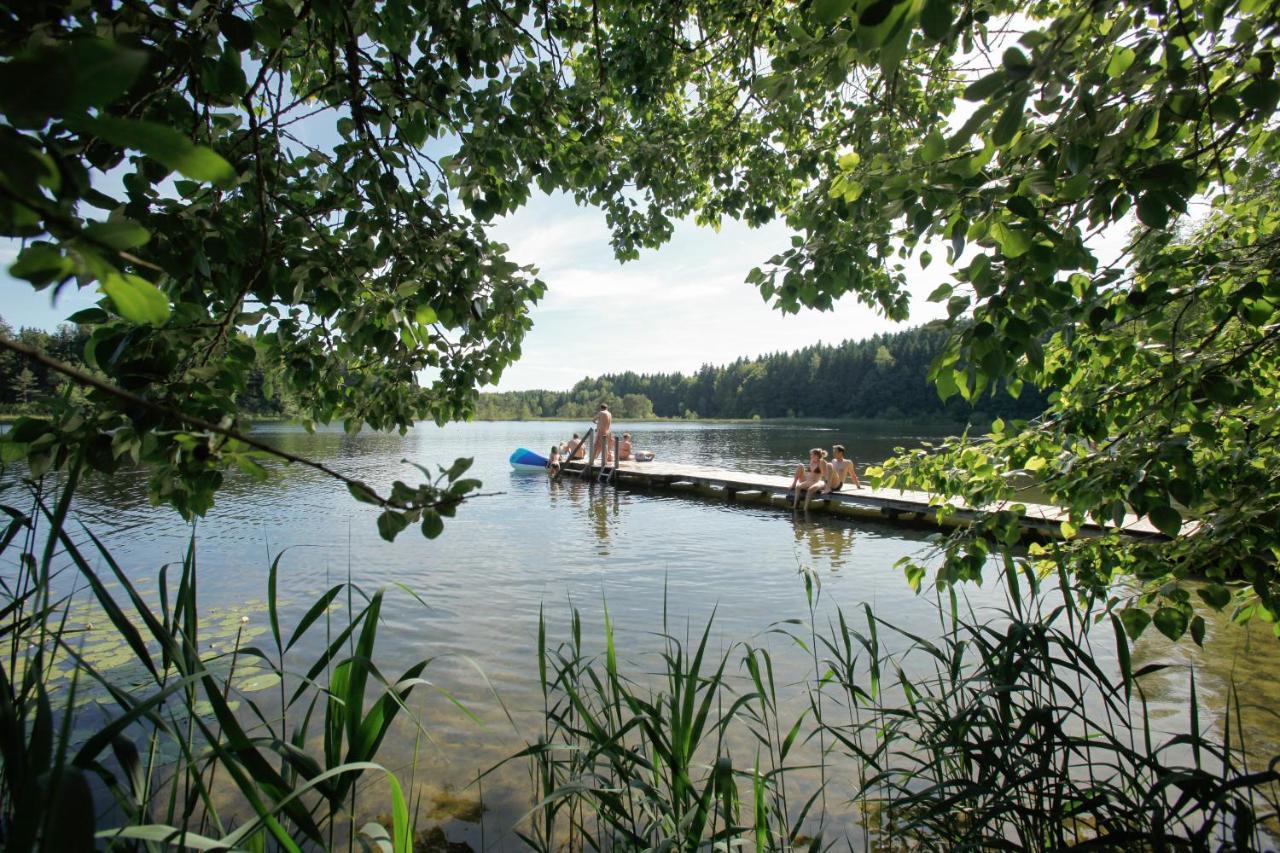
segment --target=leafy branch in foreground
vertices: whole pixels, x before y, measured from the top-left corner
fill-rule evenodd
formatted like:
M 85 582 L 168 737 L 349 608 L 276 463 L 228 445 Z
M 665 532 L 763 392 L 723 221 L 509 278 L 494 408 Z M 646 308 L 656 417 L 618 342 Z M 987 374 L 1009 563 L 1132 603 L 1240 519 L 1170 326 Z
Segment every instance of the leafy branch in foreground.
M 746 277 L 780 310 L 829 309 L 849 293 L 896 319 L 906 318 L 912 266 L 950 265 L 930 298 L 945 308 L 949 341 L 930 372 L 940 395 L 976 402 L 986 393 L 1020 394 L 1026 386 L 1053 390 L 1047 415 L 1035 424 L 1010 421 L 978 447 L 964 441 L 887 466 L 883 484 L 925 490 L 974 505 L 1019 498 L 1019 487 L 1035 481 L 1073 514 L 1066 533 L 1085 520 L 1145 516 L 1172 539 L 1130 547 L 1117 539 L 1074 541 L 1065 556 L 1090 594 L 1112 595 L 1111 578 L 1133 572 L 1151 584 L 1130 606 L 1175 635 L 1195 628 L 1186 577 L 1203 574 L 1218 582 L 1207 595 L 1219 607 L 1229 582 L 1250 588 L 1239 612 L 1279 619 L 1280 458 L 1275 454 L 1280 374 L 1280 209 L 1277 199 L 1280 4 L 1255 0 L 1108 0 L 1093 2 L 827 0 L 764 8 L 729 2 L 698 6 L 697 27 L 682 28 L 682 6 L 606 8 L 600 27 L 617 38 L 604 52 L 579 57 L 579 75 L 604 81 L 612 97 L 604 103 L 645 200 L 630 221 L 672 210 L 695 212 L 702 220 L 783 218 L 797 233 L 788 248 Z M 976 531 L 962 531 L 943 548 L 942 582 L 978 575 L 989 551 L 1007 549 L 1005 520 L 994 517 Z M 635 25 L 691 35 L 682 48 L 645 54 L 651 89 L 633 87 L 612 69 L 643 50 L 631 41 Z M 652 143 L 675 140 L 676 155 Z
M 479 480 L 461 478 L 474 460 L 463 457 L 434 477 L 423 465 L 409 462 L 430 480 L 414 488 L 396 480 L 389 496 L 383 497 L 365 483 L 345 475 L 320 462 L 283 450 L 234 428 L 234 422 L 213 423 L 180 410 L 174 410 L 120 388 L 14 340 L 0 336 L 0 347 L 42 364 L 89 389 L 155 415 L 221 437 L 222 441 L 204 440 L 190 434 L 173 436 L 178 445 L 195 450 L 195 454 L 214 475 L 222 465 L 231 463 L 256 479 L 265 479 L 269 473 L 255 459 L 269 456 L 310 467 L 344 483 L 357 500 L 379 506 L 384 510 L 377 523 L 381 536 L 390 541 L 410 523 L 422 522 L 422 532 L 430 539 L 442 533 L 442 516 L 452 516 L 461 502 L 478 496 Z M 61 463 L 74 445 L 66 435 L 81 424 L 56 423 L 42 418 L 21 418 L 0 441 L 0 459 L 6 462 L 25 457 L 31 475 L 38 477 Z M 138 463 L 144 451 L 137 445 L 114 437 L 108 446 L 97 446 L 98 453 L 87 453 L 89 465 L 103 473 L 111 473 L 118 467 L 120 457 L 127 453 Z M 186 500 L 176 503 L 184 510 L 192 509 Z M 162 460 L 149 460 L 163 468 Z

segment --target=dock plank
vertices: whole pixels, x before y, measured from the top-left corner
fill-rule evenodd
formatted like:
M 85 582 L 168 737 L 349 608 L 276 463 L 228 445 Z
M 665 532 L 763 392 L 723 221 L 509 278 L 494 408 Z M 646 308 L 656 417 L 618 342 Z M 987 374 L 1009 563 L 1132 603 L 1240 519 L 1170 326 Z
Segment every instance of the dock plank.
M 792 477 L 738 471 L 701 465 L 657 461 L 645 462 L 626 461 L 617 465 L 614 481 L 617 485 L 640 485 L 654 487 L 694 486 L 723 492 L 730 496 L 746 493 L 757 493 L 771 502 L 788 493 Z M 918 522 L 933 522 L 939 501 L 926 492 L 864 488 L 856 489 L 847 483 L 841 491 L 813 498 L 809 510 L 874 512 L 891 518 L 900 514 L 910 515 Z M 1013 502 L 971 509 L 955 498 L 946 501 L 956 509 L 957 520 L 963 522 L 972 518 L 977 511 L 996 511 L 1023 503 L 1022 522 L 1025 527 L 1050 535 L 1060 535 L 1060 524 L 1069 517 L 1063 508 L 1042 504 Z M 1163 535 L 1147 520 L 1131 514 L 1126 516 L 1119 530 L 1132 535 L 1145 536 Z M 565 465 L 566 472 L 581 472 L 584 463 L 572 460 Z M 1081 531 L 1100 532 L 1104 527 L 1090 522 L 1080 526 Z

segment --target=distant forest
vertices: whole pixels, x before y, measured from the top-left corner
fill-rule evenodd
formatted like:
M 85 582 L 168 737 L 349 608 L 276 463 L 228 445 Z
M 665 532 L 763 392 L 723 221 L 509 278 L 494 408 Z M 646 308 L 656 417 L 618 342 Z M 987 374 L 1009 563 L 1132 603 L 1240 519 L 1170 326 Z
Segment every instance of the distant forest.
M 1045 392 L 1026 386 L 1016 400 L 1002 390 L 985 396 L 971 405 L 956 396 L 943 403 L 927 378 L 929 366 L 946 342 L 947 332 L 921 327 L 837 345 L 816 345 L 792 352 L 740 359 L 726 366 L 705 365 L 692 376 L 679 373 L 640 374 L 629 372 L 584 379 L 568 391 L 519 391 L 481 394 L 477 409 L 477 419 L 589 418 L 600 402 L 607 402 L 620 419 L 669 418 L 836 418 L 947 421 L 958 423 L 1003 418 L 1030 418 L 1039 415 L 1047 405 Z
M 590 418 L 600 402 L 607 402 L 619 419 L 676 418 L 849 418 L 963 423 L 994 418 L 1031 418 L 1041 413 L 1047 404 L 1044 392 L 1026 386 L 1017 400 L 1002 391 L 990 393 L 971 406 L 955 395 L 944 404 L 926 377 L 931 362 L 945 344 L 946 333 L 922 327 L 832 346 L 816 345 L 792 352 L 740 359 L 726 366 L 704 365 L 697 373 L 613 374 L 584 379 L 567 391 L 537 390 L 480 394 L 476 410 L 476 419 Z M 51 394 L 82 392 L 68 388 L 60 376 L 7 352 L 0 353 L 0 413 L 44 412 Z M 280 368 L 258 363 L 246 376 L 236 399 L 241 412 L 253 416 L 291 416 L 297 409 L 276 379 Z M 14 330 L 0 317 L 0 331 L 64 362 L 82 367 L 86 331 L 68 323 L 51 332 L 30 328 Z
M 0 414 L 46 414 L 51 397 L 61 394 L 82 395 L 84 391 L 38 362 L 30 361 L 6 350 L 0 352 Z M 65 322 L 52 332 L 25 326 L 15 330 L 0 316 L 0 333 L 66 364 L 92 372 L 84 363 L 84 353 L 89 334 L 85 327 Z M 260 362 L 244 376 L 243 386 L 236 395 L 236 402 L 241 412 L 248 415 L 277 417 L 291 415 L 295 409 L 291 400 L 276 388 L 285 384 L 272 381 L 280 369 L 269 369 Z

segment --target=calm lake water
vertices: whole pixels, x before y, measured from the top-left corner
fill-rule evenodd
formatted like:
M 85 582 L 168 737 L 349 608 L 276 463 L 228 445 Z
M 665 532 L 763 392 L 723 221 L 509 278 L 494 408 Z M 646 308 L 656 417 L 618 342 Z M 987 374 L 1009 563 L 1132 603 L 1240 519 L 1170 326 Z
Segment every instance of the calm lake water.
M 475 457 L 471 475 L 499 494 L 467 502 L 433 542 L 409 528 L 392 544 L 378 538 L 375 508 L 356 503 L 341 484 L 301 466 L 276 467 L 265 484 L 231 472 L 214 508 L 197 526 L 202 607 L 233 624 L 246 614 L 257 632 L 265 629 L 265 577 L 271 556 L 288 547 L 280 568 L 288 627 L 324 589 L 348 576 L 366 590 L 387 589 L 377 660 L 390 678 L 420 659 L 433 658 L 426 675 L 473 711 L 480 724 L 458 711 L 444 695 L 419 691 L 413 699 L 432 737 L 422 748 L 415 785 L 427 804 L 477 798 L 468 782 L 533 739 L 541 727 L 536 648 L 539 613 L 545 611 L 550 642 L 568 639 L 570 609 L 579 607 L 592 648 L 599 646 L 606 600 L 620 651 L 638 677 L 653 670 L 664 606 L 674 631 L 697 633 L 715 611 L 714 646 L 717 652 L 743 640 L 770 649 L 784 680 L 798 680 L 811 663 L 796 644 L 770 627 L 809 616 L 801 570 L 812 570 L 820 580 L 819 625 L 839 606 L 851 614 L 869 603 L 878 614 L 923 633 L 938 630 L 933 598 L 913 594 L 895 564 L 901 557 L 929 554 L 928 531 L 815 515 L 809 518 L 767 507 L 733 506 L 707 499 L 631 491 L 512 472 L 506 458 L 519 445 L 541 452 L 576 428 L 572 423 L 532 422 L 423 426 L 405 435 L 325 430 L 310 434 L 292 425 L 260 425 L 254 433 L 294 453 L 322 461 L 383 491 L 398 477 L 413 485 L 418 472 L 401 460 L 446 466 L 459 456 Z M 861 469 L 888 456 L 895 446 L 914 446 L 938 436 L 903 433 L 876 434 L 844 424 L 619 424 L 661 459 L 788 474 L 812 446 L 845 443 Z M 118 561 L 145 586 L 162 564 L 180 561 L 192 530 L 173 511 L 149 506 L 144 473 L 124 471 L 108 481 L 89 480 L 77 498 L 76 517 L 105 538 Z M 509 828 L 530 807 L 526 764 L 514 763 L 485 780 L 483 829 L 486 845 L 517 844 Z M 1249 647 L 1233 639 L 1201 684 L 1220 697 L 1241 666 L 1265 671 L 1276 662 L 1275 641 L 1259 630 Z M 452 839 L 479 845 L 482 828 L 443 805 L 433 812 Z M 1171 677 L 1153 700 L 1159 712 L 1177 718 L 1187 699 L 1184 679 Z M 412 732 L 405 724 L 384 750 L 383 761 L 406 772 L 412 760 Z M 965 591 L 979 614 L 1004 603 L 999 583 Z M 516 722 L 512 726 L 484 680 L 491 682 Z M 324 635 L 316 633 L 300 659 L 317 652 Z M 1108 630 L 1100 633 L 1098 654 L 1106 661 Z M 1267 745 L 1280 742 L 1262 722 Z M 398 585 L 409 588 L 427 603 L 425 608 Z M 1154 643 L 1147 656 L 1169 654 Z

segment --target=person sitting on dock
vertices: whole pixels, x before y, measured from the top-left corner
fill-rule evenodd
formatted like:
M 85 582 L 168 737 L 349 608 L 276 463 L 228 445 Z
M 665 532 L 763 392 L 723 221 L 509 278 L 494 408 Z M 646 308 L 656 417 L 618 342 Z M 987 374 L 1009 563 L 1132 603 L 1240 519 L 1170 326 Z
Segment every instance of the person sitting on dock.
M 805 493 L 805 500 L 804 504 L 806 511 L 814 493 L 823 489 L 826 485 L 827 469 L 830 465 L 826 461 L 826 451 L 820 448 L 813 448 L 810 452 L 810 458 L 808 467 L 802 466 L 797 467 L 791 486 L 793 497 L 793 509 L 798 508 L 801 490 Z
M 638 450 L 633 447 L 630 433 L 624 433 L 619 446 L 619 461 L 651 462 L 655 457 L 654 451 Z
M 845 458 L 845 449 L 843 445 L 835 444 L 832 449 L 834 457 L 828 466 L 827 488 L 823 490 L 824 495 L 834 491 L 840 491 L 845 481 L 851 478 L 856 488 L 861 489 L 861 485 L 857 475 L 855 466 L 853 461 Z
M 576 431 L 570 440 L 564 446 L 564 457 L 571 460 L 576 459 L 582 459 L 585 455 L 585 450 L 582 440 Z
M 550 451 L 546 467 L 552 478 L 558 474 L 562 464 L 561 449 L 559 445 L 553 445 Z
M 607 465 L 612 461 L 611 434 L 612 416 L 609 411 L 606 403 L 600 403 L 598 412 L 592 419 L 597 432 L 597 445 L 600 449 L 601 462 L 602 466 Z M 591 457 L 588 461 L 588 466 L 593 465 L 595 458 L 595 448 L 592 447 Z

